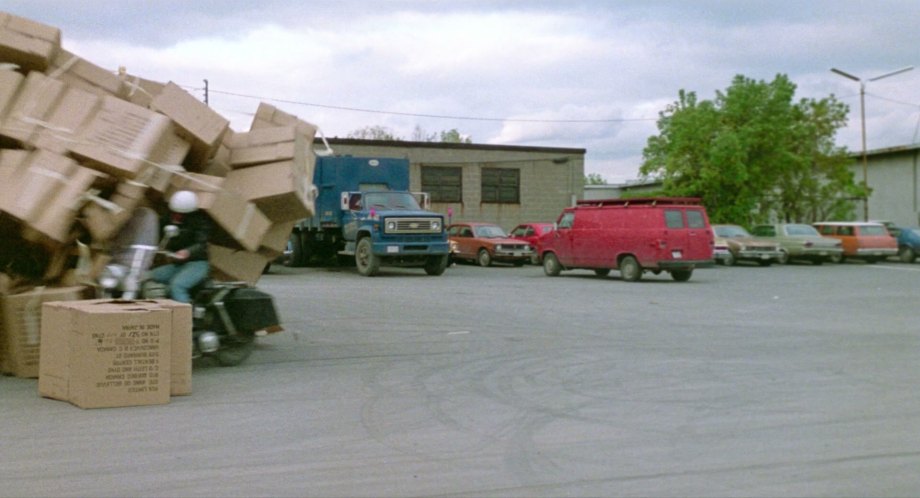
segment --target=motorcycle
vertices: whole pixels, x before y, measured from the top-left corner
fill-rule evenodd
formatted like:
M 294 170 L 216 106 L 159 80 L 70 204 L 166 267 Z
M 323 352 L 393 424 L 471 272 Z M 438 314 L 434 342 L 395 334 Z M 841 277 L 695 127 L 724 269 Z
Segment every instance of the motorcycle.
M 238 365 L 249 357 L 255 346 L 255 337 L 283 330 L 271 296 L 243 282 L 220 282 L 207 279 L 191 290 L 193 313 L 193 357 L 212 357 L 222 366 Z M 156 212 L 149 208 L 139 208 L 112 241 L 112 259 L 103 271 L 99 279 L 101 297 L 126 300 L 168 298 L 168 286 L 147 279 L 147 274 L 158 254 L 170 258 L 171 253 L 165 250 L 167 241 L 178 233 L 177 227 L 170 225 L 164 226 L 164 236 L 159 241 L 159 220 Z

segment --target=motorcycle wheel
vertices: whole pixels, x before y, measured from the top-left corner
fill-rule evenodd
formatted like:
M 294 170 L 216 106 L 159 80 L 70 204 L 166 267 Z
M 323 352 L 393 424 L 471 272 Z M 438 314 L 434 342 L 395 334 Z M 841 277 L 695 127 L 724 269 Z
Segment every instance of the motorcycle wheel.
M 255 342 L 253 337 L 248 340 L 243 342 L 235 342 L 230 344 L 222 345 L 214 355 L 219 365 L 226 367 L 238 365 L 247 359 L 251 354 L 255 347 Z

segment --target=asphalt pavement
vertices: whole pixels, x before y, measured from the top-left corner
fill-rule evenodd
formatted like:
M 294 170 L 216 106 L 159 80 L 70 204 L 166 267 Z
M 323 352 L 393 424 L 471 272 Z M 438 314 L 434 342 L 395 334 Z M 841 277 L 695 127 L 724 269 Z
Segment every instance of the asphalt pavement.
M 920 264 L 875 264 L 746 266 L 697 270 L 686 284 L 650 274 L 636 284 L 579 270 L 548 278 L 536 267 L 453 265 L 442 277 L 429 277 L 422 270 L 384 269 L 380 277 L 360 277 L 354 268 L 274 268 L 259 284 L 274 296 L 287 330 L 261 339 L 251 358 L 237 368 L 195 363 L 192 396 L 173 398 L 168 405 L 88 410 L 38 396 L 36 380 L 0 377 L 0 496 L 301 496 L 342 497 L 478 496 L 917 496 L 920 491 L 920 400 L 915 392 L 920 374 L 917 299 L 920 294 Z

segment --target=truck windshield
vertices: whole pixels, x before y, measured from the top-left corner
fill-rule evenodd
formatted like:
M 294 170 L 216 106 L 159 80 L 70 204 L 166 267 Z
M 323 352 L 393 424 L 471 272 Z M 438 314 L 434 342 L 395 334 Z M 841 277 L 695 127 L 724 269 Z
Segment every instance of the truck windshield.
M 416 199 L 411 193 L 403 192 L 377 192 L 373 193 L 367 193 L 364 197 L 365 207 L 369 209 L 372 208 L 379 210 L 383 209 L 388 210 L 419 210 L 421 209 Z

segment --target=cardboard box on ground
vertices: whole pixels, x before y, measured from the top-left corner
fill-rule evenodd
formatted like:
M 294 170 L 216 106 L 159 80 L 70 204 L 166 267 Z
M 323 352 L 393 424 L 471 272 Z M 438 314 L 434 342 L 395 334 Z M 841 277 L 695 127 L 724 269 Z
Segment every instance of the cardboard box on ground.
M 46 303 L 42 306 L 40 360 L 38 388 L 42 396 L 67 401 L 82 408 L 118 407 L 168 403 L 171 395 L 191 394 L 191 345 L 192 311 L 190 305 L 164 300 L 115 301 L 111 300 L 81 300 Z
M 201 206 L 215 221 L 213 277 L 256 284 L 265 265 L 283 251 L 294 220 L 311 216 L 314 210 L 312 176 L 315 157 L 311 148 L 317 127 L 265 103 L 259 105 L 249 131 L 233 132 L 227 120 L 173 82 L 162 83 L 131 74 L 123 66 L 116 71 L 104 68 L 106 64 L 121 64 L 127 61 L 88 61 L 62 47 L 60 29 L 0 11 L 0 241 L 0 271 L 25 288 L 64 293 L 69 284 L 90 283 L 103 266 L 113 238 L 138 207 L 149 207 L 165 215 L 168 196 L 178 188 L 192 188 L 201 194 Z M 5 319 L 4 338 L 28 336 L 31 325 L 14 325 Z M 0 362 L 8 361 L 8 348 L 0 351 Z

